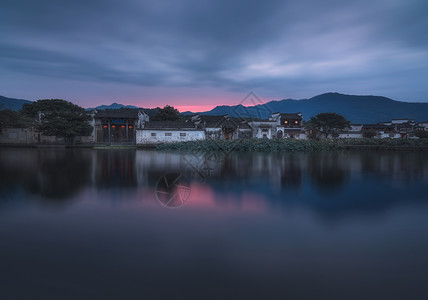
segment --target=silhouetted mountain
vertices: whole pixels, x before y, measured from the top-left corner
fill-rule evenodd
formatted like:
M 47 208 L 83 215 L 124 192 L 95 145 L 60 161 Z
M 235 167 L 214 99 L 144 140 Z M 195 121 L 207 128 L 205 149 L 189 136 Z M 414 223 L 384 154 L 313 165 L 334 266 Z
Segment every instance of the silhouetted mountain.
M 112 103 L 111 105 L 102 105 L 98 106 L 95 108 L 87 108 L 86 110 L 88 111 L 96 109 L 99 110 L 109 110 L 113 109 L 115 110 L 126 109 L 133 109 L 131 110 L 138 109 L 143 110 L 149 117 L 150 118 L 151 118 L 158 113 L 158 108 L 145 108 L 129 105 L 124 105 L 116 103 Z
M 24 103 L 32 103 L 32 101 L 25 100 L 21 99 L 9 98 L 2 96 L 0 96 L 0 110 L 3 109 L 8 109 L 17 111 L 21 109 Z
M 138 108 L 140 107 L 129 105 L 127 105 L 119 104 L 115 102 L 110 105 L 101 105 L 94 108 L 88 108 L 85 110 L 91 110 L 96 109 L 100 110 L 107 109 L 112 109 L 129 108 Z
M 253 118 L 265 118 L 274 112 L 290 113 L 301 112 L 305 120 L 319 113 L 326 112 L 333 112 L 338 113 L 344 116 L 353 123 L 373 123 L 392 120 L 390 119 L 405 118 L 414 119 L 418 121 L 428 121 L 428 103 L 416 103 L 402 102 L 379 96 L 363 96 L 347 95 L 336 93 L 327 93 L 308 99 L 296 100 L 290 99 L 266 102 L 266 104 L 246 107 L 241 105 L 231 106 L 218 106 L 211 110 L 200 113 L 207 115 L 222 115 L 227 114 L 232 117 Z
M 182 115 L 194 115 L 195 113 L 196 112 L 186 111 L 184 112 L 179 113 Z

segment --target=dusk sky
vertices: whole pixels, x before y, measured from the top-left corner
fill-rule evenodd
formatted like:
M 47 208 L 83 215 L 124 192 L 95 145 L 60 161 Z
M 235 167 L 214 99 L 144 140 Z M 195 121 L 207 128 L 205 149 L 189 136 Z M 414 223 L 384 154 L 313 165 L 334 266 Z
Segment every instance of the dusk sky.
M 43 0 L 1 0 L 0 8 L 0 96 L 33 100 L 51 98 L 65 99 L 85 107 L 89 107 L 116 102 L 147 107 L 172 105 L 182 110 L 203 111 L 222 104 L 237 105 L 251 90 L 264 101 L 288 98 L 309 98 L 325 92 L 338 92 L 350 94 L 386 96 L 396 100 L 415 102 L 428 102 L 428 0 L 327 0 L 323 1 L 309 0 L 284 1 L 178 0 L 172 1 L 148 0 L 87 0 L 83 1 Z

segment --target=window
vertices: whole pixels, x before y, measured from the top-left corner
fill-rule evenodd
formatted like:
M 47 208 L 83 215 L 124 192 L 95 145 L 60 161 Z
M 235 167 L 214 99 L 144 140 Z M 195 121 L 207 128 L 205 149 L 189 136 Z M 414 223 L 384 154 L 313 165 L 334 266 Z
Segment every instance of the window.
M 172 133 L 168 132 L 164 134 L 166 135 L 164 136 L 172 136 Z
M 297 120 L 293 123 L 298 124 L 298 121 Z
M 152 138 L 153 137 L 156 137 L 156 133 L 151 133 Z
M 186 133 L 180 133 L 181 138 L 182 137 L 186 136 Z
M 287 119 L 285 122 L 284 120 L 284 124 L 288 124 L 288 123 Z

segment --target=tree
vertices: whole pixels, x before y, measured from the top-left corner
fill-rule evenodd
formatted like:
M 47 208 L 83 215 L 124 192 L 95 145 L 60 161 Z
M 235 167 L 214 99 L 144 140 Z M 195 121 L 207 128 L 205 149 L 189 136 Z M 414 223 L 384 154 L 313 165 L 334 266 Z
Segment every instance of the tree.
M 363 130 L 362 135 L 365 138 L 373 138 L 377 136 L 378 136 L 378 132 L 376 130 L 372 129 L 367 129 L 369 130 Z
M 27 127 L 31 125 L 31 120 L 22 115 L 22 113 L 8 109 L 4 109 L 6 110 L 0 110 L 0 129 L 5 128 L 20 128 Z
M 167 104 L 164 108 L 160 108 L 159 107 L 158 112 L 152 119 L 152 121 L 178 121 L 179 119 L 179 111 L 172 106 L 168 105 Z
M 420 130 L 416 130 L 415 132 L 415 136 L 419 138 L 428 138 L 428 131 L 422 130 L 418 129 Z
M 60 99 L 48 99 L 44 100 L 39 100 L 30 104 L 23 104 L 22 113 L 32 118 L 36 129 L 48 136 L 54 136 L 63 137 L 67 144 L 72 144 L 76 136 L 89 136 L 92 131 L 92 127 L 89 123 L 91 116 L 82 108 L 70 102 Z
M 311 130 L 318 131 L 324 134 L 326 138 L 331 134 L 338 133 L 338 131 L 345 129 L 350 127 L 350 122 L 345 118 L 341 115 L 336 113 L 321 113 L 311 118 L 307 124 L 307 128 Z

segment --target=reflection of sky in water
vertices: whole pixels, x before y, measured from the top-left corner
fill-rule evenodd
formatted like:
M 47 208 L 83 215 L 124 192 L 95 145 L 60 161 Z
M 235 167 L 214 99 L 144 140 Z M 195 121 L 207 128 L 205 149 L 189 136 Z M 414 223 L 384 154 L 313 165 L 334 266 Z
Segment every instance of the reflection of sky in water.
M 3 259 L 0 274 L 0 298 L 27 298 L 36 295 L 59 298 L 174 298 L 181 293 L 194 298 L 316 298 L 425 299 L 428 294 L 425 284 L 428 277 L 427 241 L 428 225 L 428 159 L 425 153 L 383 152 L 349 152 L 310 154 L 237 154 L 206 161 L 203 155 L 181 155 L 177 153 L 138 151 L 124 151 L 0 149 L 0 255 Z M 189 178 L 191 190 L 189 201 L 180 209 L 168 209 L 160 205 L 155 196 L 155 184 L 162 175 L 179 171 Z M 193 171 L 208 164 L 210 172 L 202 177 Z

